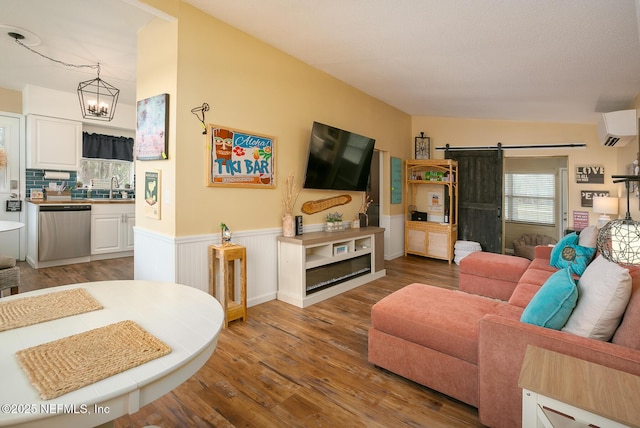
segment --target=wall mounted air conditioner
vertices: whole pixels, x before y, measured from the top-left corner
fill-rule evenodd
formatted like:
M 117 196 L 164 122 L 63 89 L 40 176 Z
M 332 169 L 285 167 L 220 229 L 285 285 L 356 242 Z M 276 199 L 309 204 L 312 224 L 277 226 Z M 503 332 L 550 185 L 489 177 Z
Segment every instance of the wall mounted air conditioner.
M 634 141 L 637 136 L 638 130 L 638 121 L 636 109 L 625 110 L 603 113 L 598 123 L 598 132 L 600 144 L 611 147 L 621 147 L 626 146 L 629 142 Z

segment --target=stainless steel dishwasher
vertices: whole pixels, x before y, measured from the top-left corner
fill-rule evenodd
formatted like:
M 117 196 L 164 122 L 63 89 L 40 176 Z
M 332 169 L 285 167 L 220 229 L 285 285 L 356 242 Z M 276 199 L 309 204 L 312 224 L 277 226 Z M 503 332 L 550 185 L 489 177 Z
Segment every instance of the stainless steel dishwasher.
M 55 205 L 40 205 L 39 210 L 38 253 L 38 260 L 43 261 L 65 259 L 90 256 L 91 220 L 91 204 L 57 204 Z

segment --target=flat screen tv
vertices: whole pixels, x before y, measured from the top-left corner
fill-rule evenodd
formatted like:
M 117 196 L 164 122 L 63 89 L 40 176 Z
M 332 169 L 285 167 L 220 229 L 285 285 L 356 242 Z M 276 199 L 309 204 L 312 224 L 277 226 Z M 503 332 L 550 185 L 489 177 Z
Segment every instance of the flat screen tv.
M 368 182 L 375 142 L 374 139 L 327 125 L 314 121 L 310 137 L 308 158 L 306 170 L 306 175 L 303 187 L 309 189 L 323 189 L 353 191 L 366 191 Z

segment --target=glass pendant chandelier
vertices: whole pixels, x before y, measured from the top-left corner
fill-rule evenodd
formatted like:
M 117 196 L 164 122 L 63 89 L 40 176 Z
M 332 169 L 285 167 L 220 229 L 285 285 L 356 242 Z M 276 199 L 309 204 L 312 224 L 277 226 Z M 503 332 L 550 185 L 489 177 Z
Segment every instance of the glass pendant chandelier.
M 640 223 L 632 219 L 630 213 L 630 194 L 629 190 L 631 181 L 640 181 L 640 176 L 630 175 L 612 175 L 613 183 L 620 183 L 624 181 L 627 195 L 627 208 L 625 218 L 621 219 L 612 220 L 605 224 L 599 231 L 597 239 L 597 247 L 602 256 L 608 260 L 625 266 L 640 265 Z
M 83 118 L 99 120 L 112 121 L 120 90 L 100 78 L 100 63 L 97 66 L 97 78 L 85 81 L 79 83 L 77 90 L 82 112 Z
M 58 60 L 37 51 L 23 43 L 25 36 L 17 32 L 9 32 L 8 35 L 20 46 L 46 59 L 67 67 L 80 68 L 91 68 L 97 70 L 97 77 L 94 79 L 83 81 L 78 84 L 77 90 L 81 108 L 82 117 L 88 119 L 110 121 L 113 119 L 120 90 L 101 79 L 100 76 L 100 64 L 95 65 L 89 64 L 73 64 Z

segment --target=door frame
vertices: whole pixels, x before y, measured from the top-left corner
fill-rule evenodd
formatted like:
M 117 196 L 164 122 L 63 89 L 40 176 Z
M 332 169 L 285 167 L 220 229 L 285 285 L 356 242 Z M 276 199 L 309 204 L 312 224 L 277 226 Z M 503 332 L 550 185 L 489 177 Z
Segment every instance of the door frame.
M 564 235 L 565 232 L 568 228 L 569 223 L 568 212 L 568 168 L 564 167 L 559 169 L 559 179 L 560 181 L 559 186 L 560 194 L 559 196 L 558 223 L 560 226 L 558 231 L 558 235 L 560 235 L 556 238 L 560 241 Z
M 0 111 L 0 116 L 12 119 L 18 119 L 19 153 L 19 163 L 18 167 L 19 171 L 19 178 L 18 199 L 22 201 L 22 211 L 18 213 L 19 221 L 25 224 L 25 227 L 18 229 L 19 237 L 19 260 L 25 261 L 27 252 L 27 237 L 26 204 L 26 126 L 25 115 Z M 0 207 L 3 213 L 6 207 Z

